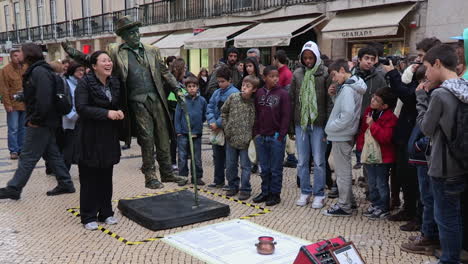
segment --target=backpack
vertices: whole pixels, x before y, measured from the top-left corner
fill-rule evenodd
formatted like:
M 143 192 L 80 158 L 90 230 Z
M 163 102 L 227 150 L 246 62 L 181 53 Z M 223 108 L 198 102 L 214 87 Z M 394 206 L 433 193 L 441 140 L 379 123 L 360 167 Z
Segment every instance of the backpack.
M 53 74 L 55 79 L 55 103 L 56 109 L 58 114 L 63 115 L 67 115 L 71 111 L 73 106 L 72 102 L 72 98 L 69 87 L 68 86 L 63 78 L 56 74 Z
M 455 122 L 454 126 L 452 130 L 452 134 L 449 138 L 441 129 L 442 133 L 442 137 L 448 149 L 452 156 L 456 159 L 458 163 L 463 169 L 468 170 L 468 104 L 460 101 L 458 104 L 457 110 L 455 118 Z M 443 163 L 446 163 L 446 158 L 444 154 L 443 160 L 444 159 Z

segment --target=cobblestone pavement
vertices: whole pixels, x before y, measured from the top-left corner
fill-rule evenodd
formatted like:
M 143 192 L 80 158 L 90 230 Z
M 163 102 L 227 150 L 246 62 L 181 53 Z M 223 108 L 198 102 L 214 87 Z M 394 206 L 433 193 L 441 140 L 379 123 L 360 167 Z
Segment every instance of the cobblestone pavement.
M 19 201 L 4 200 L 0 202 L 0 263 L 185 263 L 202 263 L 201 261 L 160 241 L 154 241 L 137 245 L 127 245 L 100 231 L 86 231 L 80 223 L 79 219 L 65 209 L 79 206 L 79 193 L 49 197 L 44 193 L 56 185 L 55 178 L 46 175 L 43 161 L 41 161 L 34 172 Z M 349 240 L 353 241 L 368 264 L 399 263 L 422 263 L 432 258 L 402 252 L 398 246 L 407 240 L 408 236 L 416 233 L 400 232 L 399 224 L 386 221 L 371 221 L 361 215 L 367 207 L 362 190 L 355 185 L 354 190 L 358 197 L 359 211 L 351 218 L 332 218 L 324 216 L 317 210 L 306 207 L 297 207 L 295 203 L 299 190 L 296 186 L 296 169 L 285 168 L 282 198 L 282 204 L 270 208 L 273 212 L 250 219 L 253 222 L 281 232 L 315 242 L 319 240 L 340 235 Z M 115 207 L 116 217 L 121 221 L 118 225 L 107 227 L 113 232 L 130 241 L 137 241 L 173 233 L 201 226 L 237 218 L 258 212 L 258 209 L 253 208 L 207 194 L 200 193 L 215 200 L 229 204 L 231 208 L 231 216 L 224 218 L 159 232 L 153 232 L 141 227 L 121 215 Z M 132 148 L 123 152 L 123 158 L 114 170 L 114 200 L 152 192 L 144 187 L 144 177 L 139 171 L 141 164 L 139 149 L 134 139 Z M 7 143 L 6 115 L 2 107 L 0 111 L 0 186 L 3 187 L 12 176 L 18 163 L 9 159 Z M 204 180 L 211 183 L 213 176 L 213 169 L 211 148 L 204 138 L 203 152 Z M 260 185 L 260 177 L 255 173 L 251 179 L 254 195 L 258 194 Z M 73 165 L 71 173 L 75 185 L 79 190 L 78 169 Z M 164 191 L 177 188 L 176 184 L 165 184 Z M 328 199 L 327 206 L 336 201 Z M 220 194 L 222 190 L 211 190 Z M 359 170 L 353 173 L 358 176 Z

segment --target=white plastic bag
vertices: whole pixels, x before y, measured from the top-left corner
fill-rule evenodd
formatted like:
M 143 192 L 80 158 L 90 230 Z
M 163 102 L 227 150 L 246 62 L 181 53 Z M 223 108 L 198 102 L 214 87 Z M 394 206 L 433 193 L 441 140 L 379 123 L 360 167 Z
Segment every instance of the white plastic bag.
M 217 132 L 213 132 L 212 130 L 210 137 L 210 142 L 214 145 L 224 146 L 225 142 L 225 139 L 223 130 L 218 130 Z

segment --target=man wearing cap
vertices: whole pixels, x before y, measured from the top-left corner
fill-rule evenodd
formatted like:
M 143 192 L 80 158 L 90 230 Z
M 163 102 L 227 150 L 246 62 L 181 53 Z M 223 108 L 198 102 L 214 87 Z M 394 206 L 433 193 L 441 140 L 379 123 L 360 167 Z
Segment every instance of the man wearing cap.
M 125 16 L 117 21 L 115 33 L 124 40 L 124 44 L 112 43 L 108 45 L 107 50 L 113 62 L 113 74 L 120 78 L 122 85 L 125 116 L 131 119 L 124 119 L 124 125 L 122 130 L 121 139 L 130 144 L 132 134 L 137 137 L 137 142 L 141 147 L 143 164 L 141 169 L 145 176 L 145 187 L 152 189 L 162 188 L 163 184 L 157 179 L 154 158 L 154 148 L 156 148 L 156 158 L 158 162 L 162 182 L 177 182 L 183 184 L 188 180 L 174 175 L 171 165 L 169 140 L 173 134 L 173 124 L 170 117 L 167 100 L 167 94 L 172 91 L 179 95 L 178 83 L 163 62 L 158 48 L 141 43 L 139 29 L 142 23 L 133 21 L 129 16 Z M 88 56 L 71 47 L 68 42 L 63 42 L 62 45 L 65 51 L 74 59 L 82 63 L 88 62 Z

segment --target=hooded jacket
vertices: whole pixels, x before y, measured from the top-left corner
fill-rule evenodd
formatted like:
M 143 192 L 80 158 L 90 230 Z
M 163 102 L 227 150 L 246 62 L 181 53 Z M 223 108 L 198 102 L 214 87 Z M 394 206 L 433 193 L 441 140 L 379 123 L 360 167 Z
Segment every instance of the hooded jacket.
M 300 92 L 306 70 L 306 67 L 303 62 L 303 54 L 305 50 L 309 50 L 313 52 L 317 60 L 315 63 L 320 65 L 315 74 L 315 87 L 317 102 L 318 115 L 313 124 L 315 126 L 324 127 L 330 113 L 329 103 L 331 105 L 331 100 L 328 94 L 328 86 L 329 80 L 328 68 L 324 66 L 320 57 L 320 52 L 316 43 L 309 41 L 304 45 L 300 55 L 301 61 L 301 66 L 294 71 L 293 77 L 289 91 L 289 94 L 291 102 L 291 120 L 289 129 L 289 133 L 294 134 L 295 126 L 300 125 L 301 119 L 301 115 Z
M 357 76 L 353 76 L 345 81 L 345 83 L 338 88 L 337 95 L 332 98 L 334 101 L 334 105 L 325 129 L 329 141 L 352 141 L 358 130 L 361 110 L 361 104 L 363 95 L 366 91 L 367 87 L 363 79 L 362 79 Z
M 206 115 L 207 103 L 204 97 L 197 94 L 194 98 L 189 94 L 185 94 L 185 102 L 190 119 L 191 131 L 193 135 L 202 135 L 203 131 L 203 124 L 206 120 Z M 175 112 L 175 116 L 174 120 L 175 124 L 175 130 L 176 134 L 182 134 L 187 135 L 189 131 L 188 129 L 188 125 L 186 121 L 185 114 L 183 107 L 179 104 L 177 104 Z
M 284 89 L 277 86 L 269 90 L 265 87 L 258 90 L 255 95 L 255 107 L 256 115 L 254 127 L 254 138 L 256 135 L 267 136 L 274 136 L 277 132 L 279 135 L 277 140 L 282 141 L 287 134 L 290 121 L 290 101 L 288 92 Z
M 374 121 L 370 127 L 370 131 L 372 136 L 376 140 L 380 147 L 382 158 L 382 163 L 386 164 L 395 163 L 395 148 L 392 139 L 394 129 L 397 124 L 397 118 L 394 114 L 392 110 L 388 109 L 383 111 L 378 119 Z M 363 116 L 359 133 L 357 139 L 356 147 L 358 151 L 362 152 L 363 147 L 365 142 L 365 133 L 369 126 L 365 121 L 367 116 L 372 115 L 373 108 L 372 110 L 369 106 L 365 111 Z
M 460 102 L 464 103 L 468 103 L 468 81 L 461 79 L 451 79 L 443 82 L 441 86 L 431 91 L 430 95 L 423 90 L 416 91 L 417 101 L 417 109 L 419 113 L 417 118 L 417 122 L 420 127 L 422 132 L 427 136 L 431 138 L 431 150 L 429 158 L 429 168 L 428 175 L 435 177 L 449 179 L 455 179 L 461 177 L 468 172 L 460 167 L 456 159 L 452 156 L 445 143 L 442 132 L 446 135 L 452 135 L 453 130 L 455 123 L 455 117 L 457 112 L 457 108 Z M 445 152 L 446 158 L 446 169 L 445 174 L 443 168 L 443 152 Z
M 239 91 L 235 86 L 231 84 L 230 86 L 224 89 L 219 88 L 215 91 L 211 97 L 207 106 L 206 119 L 209 125 L 210 124 L 215 123 L 218 128 L 222 128 L 221 108 L 230 95 L 234 93 L 238 93 Z

